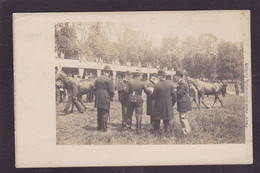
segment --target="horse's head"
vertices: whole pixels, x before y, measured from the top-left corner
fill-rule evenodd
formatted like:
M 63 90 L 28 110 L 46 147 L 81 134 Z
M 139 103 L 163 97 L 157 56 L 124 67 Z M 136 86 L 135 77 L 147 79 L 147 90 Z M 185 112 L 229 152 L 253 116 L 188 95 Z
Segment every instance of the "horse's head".
M 226 83 L 219 84 L 221 85 L 221 92 L 223 97 L 225 97 L 226 93 L 226 89 L 227 85 Z
M 55 77 L 56 81 L 60 80 L 65 84 L 67 85 L 68 83 L 68 79 L 66 73 L 63 71 L 56 71 L 56 73 Z
M 56 71 L 55 77 L 56 81 L 61 80 L 60 76 L 60 72 L 58 71 Z

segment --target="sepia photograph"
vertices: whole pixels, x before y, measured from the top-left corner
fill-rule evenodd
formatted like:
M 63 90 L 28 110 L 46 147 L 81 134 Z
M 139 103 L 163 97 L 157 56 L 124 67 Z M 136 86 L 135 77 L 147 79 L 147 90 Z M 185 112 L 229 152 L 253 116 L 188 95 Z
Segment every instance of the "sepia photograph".
M 56 141 L 58 145 L 76 145 L 131 144 L 135 145 L 150 144 L 216 144 L 245 143 L 244 68 L 244 49 L 241 33 L 232 29 L 238 27 L 238 23 L 230 23 L 234 16 L 221 20 L 222 25 L 218 23 L 212 25 L 209 31 L 207 22 L 196 20 L 196 26 L 192 22 L 193 18 L 172 20 L 172 24 L 165 21 L 134 23 L 136 22 L 64 22 L 55 24 L 55 40 L 56 116 L 56 130 L 57 136 Z M 199 24 L 200 30 L 190 30 L 191 26 L 195 29 Z M 219 34 L 223 24 L 227 27 Z
M 250 30 L 250 12 L 245 10 L 221 11 L 210 11 L 152 12 L 75 13 L 14 14 L 14 56 L 16 155 L 16 166 L 21 167 L 91 166 L 140 165 L 187 165 L 210 164 L 252 164 L 252 124 Z M 37 151 L 36 161 L 30 162 L 34 157 L 28 155 Z M 113 156 L 112 160 L 107 159 L 107 156 Z M 138 159 L 133 155 L 141 155 Z M 33 96 L 37 96 L 37 102 Z

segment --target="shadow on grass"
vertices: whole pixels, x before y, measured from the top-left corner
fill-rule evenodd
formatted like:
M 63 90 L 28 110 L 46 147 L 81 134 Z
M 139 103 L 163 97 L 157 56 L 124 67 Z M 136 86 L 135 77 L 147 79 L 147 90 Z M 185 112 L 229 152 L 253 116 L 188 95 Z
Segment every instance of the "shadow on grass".
M 87 131 L 97 131 L 97 127 L 90 126 L 86 126 L 82 128 L 85 129 Z
M 108 126 L 109 127 L 114 130 L 117 131 L 122 131 L 122 125 L 119 123 L 110 123 L 109 121 Z

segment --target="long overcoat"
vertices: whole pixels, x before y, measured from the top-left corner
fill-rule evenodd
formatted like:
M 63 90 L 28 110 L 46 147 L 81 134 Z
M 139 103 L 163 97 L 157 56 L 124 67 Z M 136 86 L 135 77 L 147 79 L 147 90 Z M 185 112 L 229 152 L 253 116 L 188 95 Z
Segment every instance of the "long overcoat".
M 181 79 L 181 81 L 177 84 L 179 84 L 177 88 L 177 111 L 182 112 L 186 112 L 191 110 L 191 105 L 190 98 L 188 94 L 189 94 L 189 86 L 187 82 L 183 79 Z
M 147 95 L 147 107 L 146 114 L 148 115 L 152 115 L 152 114 L 154 107 L 155 100 L 150 96 L 152 95 Z M 149 82 L 147 85 L 148 90 L 149 89 L 152 89 L 152 93 L 154 89 L 154 83 L 153 82 Z
M 176 94 L 174 90 L 174 87 L 167 81 L 161 81 L 154 85 L 154 91 L 152 95 L 151 95 L 155 100 L 154 108 L 153 112 L 153 116 L 155 120 L 161 120 L 161 119 L 165 120 L 169 120 L 173 119 L 173 107 L 176 101 Z
M 108 77 L 104 75 L 101 75 L 101 76 L 97 78 L 95 85 L 96 90 L 95 101 L 95 107 L 102 109 L 110 109 L 110 102 L 112 101 L 114 94 L 114 90 L 113 81 Z

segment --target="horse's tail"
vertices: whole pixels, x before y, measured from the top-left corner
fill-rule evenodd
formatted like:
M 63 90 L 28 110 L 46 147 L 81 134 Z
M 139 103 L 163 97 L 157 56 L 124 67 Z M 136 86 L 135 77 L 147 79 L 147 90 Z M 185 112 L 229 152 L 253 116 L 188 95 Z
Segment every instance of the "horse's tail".
M 189 83 L 190 81 L 193 87 L 194 85 L 195 90 L 196 88 L 197 94 L 193 93 L 197 96 L 194 97 L 199 97 L 199 95 L 201 95 L 201 93 L 195 81 L 193 80 L 195 79 L 189 78 L 187 79 Z M 195 98 L 197 99 L 199 98 Z
M 187 79 L 190 81 L 191 81 L 192 85 L 195 87 L 198 92 L 200 91 L 196 83 L 197 82 L 193 82 L 195 81 L 191 78 Z

